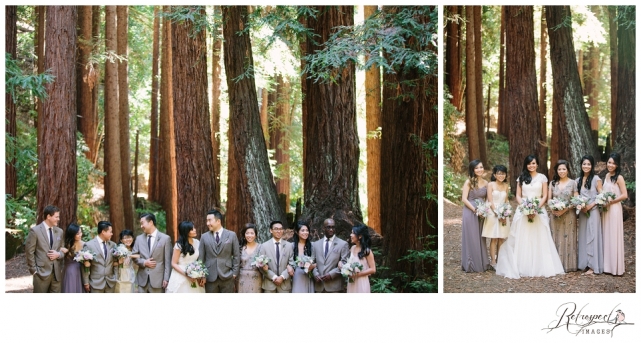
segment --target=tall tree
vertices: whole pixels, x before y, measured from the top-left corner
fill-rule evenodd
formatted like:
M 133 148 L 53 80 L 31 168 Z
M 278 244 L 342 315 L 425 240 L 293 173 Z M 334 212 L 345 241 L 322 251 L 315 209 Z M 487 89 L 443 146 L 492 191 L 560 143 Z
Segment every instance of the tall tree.
M 241 199 L 249 213 L 247 220 L 256 224 L 259 229 L 259 240 L 266 241 L 269 236 L 268 228 L 271 221 L 277 218 L 285 223 L 285 216 L 283 210 L 279 206 L 272 174 L 270 169 L 264 137 L 260 123 L 258 104 L 253 73 L 253 58 L 249 33 L 243 29 L 247 27 L 248 8 L 244 6 L 226 6 L 222 8 L 224 45 L 224 61 L 229 95 L 230 117 L 230 125 L 233 135 L 229 145 L 233 144 L 235 165 L 242 187 L 240 187 Z
M 99 78 L 99 64 L 96 58 L 92 68 L 95 72 L 96 80 L 96 85 L 92 89 L 92 98 L 93 102 L 92 107 L 93 111 L 92 116 L 96 121 L 96 128 L 95 153 L 91 162 L 96 166 L 99 156 L 100 147 L 104 136 L 104 126 L 102 132 L 100 130 L 100 122 L 98 114 L 99 100 L 98 85 L 100 81 Z M 92 39 L 95 44 L 93 44 L 93 54 L 95 55 L 99 54 L 99 45 L 97 41 L 100 35 L 102 24 L 100 6 L 92 6 Z
M 585 98 L 587 98 L 589 120 L 592 138 L 598 146 L 599 113 L 599 83 L 601 71 L 601 53 L 599 45 L 593 41 L 589 43 L 584 64 L 585 75 L 583 79 L 584 83 L 583 94 Z M 590 8 L 596 17 L 600 17 L 600 6 L 590 6 Z
M 78 6 L 78 46 L 77 87 L 78 129 L 82 134 L 88 149 L 84 155 L 91 161 L 96 161 L 98 152 L 98 121 L 97 112 L 94 108 L 93 94 L 93 90 L 97 85 L 98 77 L 97 72 L 89 61 L 93 46 L 92 33 L 93 10 L 91 6 Z
M 540 138 L 539 153 L 538 155 L 542 160 L 547 161 L 548 152 L 547 137 L 547 119 L 546 121 L 547 105 L 546 79 L 547 71 L 547 27 L 544 14 L 545 8 L 542 6 L 540 38 L 540 45 L 539 82 L 539 97 L 540 125 L 539 140 Z M 552 177 L 549 173 L 547 163 L 542 163 L 538 171 L 551 178 Z
M 608 6 L 609 37 L 610 55 L 610 72 L 611 78 L 610 82 L 611 86 L 611 111 L 610 109 L 611 117 L 610 123 L 611 131 L 611 143 L 615 142 L 617 132 L 616 121 L 617 105 L 618 83 L 618 48 L 617 33 L 618 27 L 616 21 L 616 6 Z
M 106 175 L 105 180 L 107 191 L 107 196 L 109 207 L 109 216 L 112 223 L 115 235 L 125 228 L 125 219 L 124 210 L 121 166 L 120 141 L 120 118 L 119 111 L 118 70 L 117 59 L 114 58 L 105 60 L 105 98 L 104 102 L 105 110 L 105 167 Z M 105 34 L 106 52 L 112 54 L 117 52 L 117 13 L 116 6 L 105 6 Z
M 36 6 L 37 28 L 34 42 L 37 59 L 37 69 L 39 75 L 45 72 L 45 42 L 46 10 L 46 6 Z M 42 134 L 42 125 L 40 118 L 43 118 L 43 107 L 44 109 L 43 99 L 38 98 L 36 103 L 37 113 L 37 117 L 35 125 L 37 129 L 37 134 L 40 138 Z M 40 151 L 40 145 L 38 145 L 37 149 L 38 155 Z
M 510 133 L 509 139 L 510 153 L 510 183 L 512 190 L 516 191 L 516 180 L 523 166 L 523 162 L 526 156 L 538 153 L 540 112 L 538 106 L 535 61 L 533 7 L 529 6 L 505 6 L 506 26 L 506 73 L 505 98 L 510 100 L 505 102 L 505 112 L 510 114 Z M 539 159 L 540 164 L 544 163 L 545 159 Z
M 355 66 L 351 63 L 345 67 L 331 71 L 336 75 L 336 82 L 315 82 L 311 79 L 306 80 L 306 98 L 307 116 L 303 123 L 303 133 L 306 144 L 304 152 L 306 163 L 304 171 L 304 180 L 305 210 L 303 216 L 310 224 L 312 230 L 318 230 L 326 218 L 334 218 L 337 234 L 345 239 L 356 221 L 362 221 L 358 191 L 358 162 L 359 158 L 358 137 L 356 130 L 355 75 Z M 338 26 L 352 26 L 354 22 L 354 6 L 314 6 L 318 12 L 315 18 L 307 17 L 307 25 L 316 36 L 314 40 L 308 39 L 306 48 L 308 52 L 319 50 Z
M 476 23 L 474 19 L 474 11 L 473 6 L 465 6 L 466 18 L 466 47 L 465 64 L 466 76 L 465 103 L 466 132 L 468 139 L 468 153 L 470 161 L 481 158 L 479 142 L 479 127 L 477 109 L 482 112 L 482 108 L 477 108 L 477 91 L 475 54 L 475 42 L 474 27 Z
M 445 81 L 452 96 L 451 103 L 455 106 L 458 111 L 462 111 L 463 88 L 462 83 L 462 79 L 461 42 L 460 36 L 461 32 L 460 17 L 462 14 L 462 6 L 446 6 L 449 16 L 446 25 L 447 38 L 446 45 L 446 68 Z
M 205 6 L 176 8 L 180 11 L 186 10 L 194 15 L 196 19 L 175 21 L 172 24 L 172 65 L 174 112 L 174 130 L 175 134 L 177 191 L 182 198 L 191 200 L 178 202 L 178 221 L 191 220 L 200 234 L 207 232 L 206 215 L 208 210 L 219 207 L 218 193 L 214 185 L 215 174 L 213 162 L 213 151 L 211 141 L 211 128 L 208 101 L 207 61 L 206 36 L 205 27 L 195 21 L 204 20 Z
M 150 146 L 149 167 L 148 194 L 148 200 L 153 201 L 157 201 L 159 197 L 158 180 L 158 176 L 159 170 L 158 166 L 159 162 L 159 137 L 158 133 L 159 105 L 158 101 L 159 85 L 159 65 L 160 25 L 159 6 L 155 6 L 154 10 L 153 29 L 152 63 L 151 108 Z
M 54 205 L 61 209 L 59 226 L 66 228 L 68 224 L 76 221 L 77 198 L 76 141 L 76 60 L 77 35 L 76 26 L 78 13 L 76 6 L 48 6 L 46 13 L 46 47 L 44 67 L 55 77 L 55 81 L 46 85 L 47 98 L 44 103 L 42 116 L 38 121 L 42 127 L 38 137 L 38 143 L 41 147 L 38 152 L 38 188 L 37 192 L 38 214 L 38 222 L 44 219 L 42 215 L 44 208 L 48 205 Z
M 505 108 L 506 99 L 505 95 L 505 28 L 506 30 L 505 6 L 501 6 L 501 24 L 500 31 L 499 64 L 499 74 L 498 97 L 498 110 L 497 133 L 509 139 L 510 122 L 509 117 L 509 113 L 506 113 Z
M 17 6 L 6 6 L 5 21 L 5 43 L 6 53 L 16 60 L 17 46 Z M 5 136 L 7 140 L 16 137 L 17 130 L 16 113 L 16 106 L 10 93 L 7 91 L 5 94 L 5 109 L 6 127 Z M 13 157 L 5 161 L 5 194 L 9 194 L 15 198 L 17 189 L 17 175 L 15 165 L 15 159 Z
M 134 203 L 132 194 L 131 177 L 131 163 L 129 135 L 129 102 L 128 65 L 127 61 L 128 51 L 128 6 L 117 6 L 117 54 L 124 58 L 118 62 L 118 90 L 119 112 L 120 155 L 121 185 L 122 189 L 125 227 L 118 229 L 114 229 L 114 234 L 125 228 L 129 229 L 133 229 L 135 224 L 134 213 Z
M 559 148 L 559 158 L 569 160 L 572 166 L 579 166 L 582 156 L 588 154 L 594 156 L 596 160 L 600 160 L 596 145 L 591 136 L 588 117 L 583 100 L 583 94 L 578 72 L 578 67 L 574 53 L 571 23 L 571 15 L 569 6 L 546 6 L 545 10 L 550 44 L 550 54 L 553 78 L 553 116 L 559 116 L 558 136 L 553 139 Z
M 381 108 L 381 80 L 380 66 L 377 63 L 365 72 L 366 110 L 366 130 L 368 134 L 366 150 L 367 150 L 367 200 L 368 226 L 374 229 L 377 233 L 381 234 L 381 224 L 380 220 L 381 204 L 380 186 L 381 164 L 381 142 L 380 137 L 370 137 L 370 133 L 382 127 Z M 369 18 L 378 10 L 378 6 L 364 6 L 364 14 L 365 18 Z M 458 81 L 460 86 L 460 78 Z M 458 40 L 456 44 L 458 47 Z
M 483 107 L 483 88 L 482 83 L 483 79 L 482 72 L 482 61 L 483 59 L 481 45 L 481 23 L 482 25 L 481 14 L 482 6 L 470 6 L 473 8 L 474 26 L 474 71 L 475 75 L 476 105 L 478 140 L 480 158 L 484 165 L 489 167 L 487 156 L 487 149 L 484 118 Z
M 291 125 L 291 89 L 289 80 L 280 74 L 276 76 L 277 84 L 275 95 L 274 114 L 272 122 L 272 133 L 270 136 L 271 143 L 271 148 L 275 150 L 274 158 L 280 171 L 279 175 L 276 181 L 276 191 L 279 197 L 279 201 L 285 212 L 286 213 L 290 207 L 290 160 L 289 151 L 290 147 L 289 128 Z
M 221 67 L 220 58 L 222 46 L 222 32 L 219 32 L 220 28 L 216 28 L 216 32 L 212 34 L 212 85 L 211 90 L 212 94 L 211 109 L 211 123 L 213 156 L 215 176 L 214 183 L 217 196 L 220 200 L 220 193 L 221 189 L 220 182 L 221 171 L 220 152 L 220 144 L 221 140 L 220 133 L 220 115 L 221 111 L 220 100 L 221 91 L 220 87 L 221 83 Z M 216 16 L 220 16 L 221 11 L 220 6 L 214 6 L 214 12 Z

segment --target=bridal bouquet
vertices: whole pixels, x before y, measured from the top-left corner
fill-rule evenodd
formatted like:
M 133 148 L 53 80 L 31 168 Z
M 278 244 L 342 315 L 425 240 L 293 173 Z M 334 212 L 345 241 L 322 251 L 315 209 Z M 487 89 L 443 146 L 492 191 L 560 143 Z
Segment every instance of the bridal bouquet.
M 123 268 L 124 260 L 125 258 L 131 256 L 131 252 L 124 244 L 120 244 L 113 248 L 112 253 L 113 256 L 118 259 L 118 262 L 120 266 L 120 268 Z
M 499 206 L 496 210 L 497 217 L 500 219 L 505 219 L 511 217 L 513 214 L 513 210 L 510 204 L 508 203 L 504 203 L 500 205 Z M 502 221 L 500 225 L 505 226 L 506 225 L 505 221 Z
M 196 279 L 205 277 L 210 274 L 209 273 L 207 268 L 202 261 L 198 260 L 197 261 L 190 263 L 186 268 L 185 273 L 188 277 Z M 191 288 L 196 288 L 197 286 L 196 282 L 192 282 L 191 284 Z
M 582 196 L 578 195 L 580 196 L 575 196 L 570 199 L 570 203 L 576 208 L 576 214 L 578 215 L 581 209 L 587 206 L 588 199 L 586 197 Z M 586 212 L 586 215 L 589 219 L 590 214 L 589 212 L 590 211 Z
M 95 259 L 96 255 L 97 254 L 92 251 L 83 249 L 83 250 L 76 252 L 74 259 L 76 261 L 82 264 L 84 268 L 85 272 L 89 273 L 90 271 L 91 262 Z
M 261 268 L 266 265 L 271 261 L 268 257 L 264 255 L 259 255 L 261 256 L 255 256 L 253 261 L 250 266 L 254 266 L 258 268 Z
M 543 213 L 542 209 L 539 207 L 540 201 L 540 199 L 535 197 L 536 198 L 529 199 L 531 198 L 526 198 L 518 207 L 518 208 L 522 214 L 528 216 L 528 222 L 531 223 L 533 222 L 533 219 L 529 217 L 530 215 L 539 214 Z
M 307 273 L 310 278 L 314 278 L 313 277 L 312 271 L 308 268 L 314 263 L 314 259 L 312 257 L 305 255 L 301 256 L 303 257 L 297 256 L 296 258 L 292 265 L 293 268 L 298 267 L 303 269 L 305 273 Z
M 601 209 L 605 212 L 607 211 L 607 205 L 610 201 L 615 199 L 616 195 L 612 192 L 606 192 L 598 194 L 595 198 L 595 202 L 599 207 Z
M 363 266 L 361 263 L 357 262 L 353 262 L 351 263 L 347 263 L 342 266 L 341 271 L 342 276 L 346 278 L 349 283 L 353 283 L 354 282 L 352 277 L 356 274 L 356 270 L 361 271 L 363 270 Z
M 475 199 L 475 202 L 477 206 L 476 209 L 476 215 L 480 217 L 486 218 L 489 214 L 491 210 L 490 208 L 485 201 L 479 199 Z

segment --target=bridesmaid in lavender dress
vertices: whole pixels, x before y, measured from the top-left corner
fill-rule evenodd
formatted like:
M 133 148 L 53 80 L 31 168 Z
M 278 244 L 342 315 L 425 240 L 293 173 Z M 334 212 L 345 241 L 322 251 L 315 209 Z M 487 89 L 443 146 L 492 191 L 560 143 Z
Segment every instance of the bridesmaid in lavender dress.
M 255 266 L 251 265 L 255 256 L 257 256 L 260 245 L 256 242 L 257 232 L 255 224 L 251 223 L 247 223 L 241 232 L 240 245 L 241 256 L 240 267 L 240 271 L 238 281 L 238 293 L 262 293 L 262 275 Z
M 350 235 L 350 241 L 353 245 L 350 250 L 350 256 L 347 261 L 348 263 L 359 262 L 363 265 L 363 269 L 361 271 L 357 271 L 353 278 L 353 282 L 349 282 L 347 285 L 347 293 L 370 293 L 369 275 L 376 273 L 376 266 L 373 253 L 372 253 L 370 248 L 371 242 L 369 235 L 368 227 L 363 224 L 359 224 L 352 228 L 352 232 Z
M 485 202 L 487 194 L 487 186 L 488 182 L 482 178 L 484 171 L 483 163 L 479 160 L 474 160 L 469 163 L 468 170 L 469 179 L 465 181 L 462 193 L 462 199 L 464 206 L 462 220 L 462 246 L 461 244 L 462 257 L 461 262 L 462 270 L 466 272 L 483 272 L 487 270 L 489 265 L 486 242 L 485 238 L 481 236 L 482 226 L 482 222 L 476 214 L 476 204 L 474 200 L 478 199 Z
M 295 224 L 294 235 L 294 260 L 297 257 L 309 256 L 315 261 L 315 257 L 312 252 L 312 246 L 309 237 L 310 232 L 308 226 L 302 222 L 298 222 Z M 314 283 L 314 279 L 309 277 L 308 273 L 305 272 L 303 268 L 296 266 L 293 272 L 289 274 L 292 276 L 292 293 L 315 293 Z M 316 264 L 314 262 L 308 269 L 309 273 L 315 268 Z
M 77 224 L 71 222 L 65 232 L 65 237 L 64 248 L 62 250 L 65 254 L 65 260 L 62 286 L 61 291 L 63 293 L 84 293 L 84 288 L 82 284 L 81 271 L 81 267 L 80 263 L 74 260 L 75 253 L 81 250 L 84 244 L 81 239 L 82 237 L 82 232 Z
M 621 202 L 627 199 L 627 191 L 624 179 L 620 174 L 620 155 L 617 153 L 611 153 L 607 163 L 608 174 L 605 177 L 605 181 L 603 185 L 603 192 L 613 192 L 616 197 L 608 203 L 606 210 L 602 215 L 603 240 L 604 252 L 604 272 L 614 275 L 623 275 L 625 271 L 624 257 L 623 215 Z
M 579 194 L 584 197 L 588 198 L 588 204 L 579 212 L 578 237 L 578 270 L 588 269 L 583 275 L 600 274 L 603 272 L 603 236 L 600 213 L 594 201 L 597 194 L 602 192 L 602 184 L 601 179 L 594 173 L 594 158 L 588 155 L 582 157 L 581 164 L 582 175 L 576 180 Z

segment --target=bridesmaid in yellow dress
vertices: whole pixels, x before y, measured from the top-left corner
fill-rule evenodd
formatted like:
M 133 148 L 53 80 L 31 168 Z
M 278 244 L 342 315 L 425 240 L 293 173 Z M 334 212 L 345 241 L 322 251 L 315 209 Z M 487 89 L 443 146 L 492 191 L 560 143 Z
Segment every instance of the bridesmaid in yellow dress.
M 602 215 L 603 242 L 604 256 L 604 272 L 614 275 L 623 275 L 625 271 L 624 252 L 623 215 L 621 202 L 627 199 L 627 191 L 624 179 L 620 174 L 620 154 L 616 153 L 611 153 L 607 162 L 607 168 L 608 172 L 603 183 L 603 192 L 612 192 L 617 196 L 606 205 L 606 210 Z
M 138 288 L 136 282 L 135 278 L 138 267 L 138 265 L 133 262 L 132 258 L 138 258 L 140 255 L 132 255 L 124 259 L 115 288 L 115 293 L 133 293 Z M 129 251 L 132 251 L 133 243 L 134 242 L 133 233 L 131 230 L 125 229 L 120 234 L 120 243 L 126 246 Z
M 350 240 L 353 245 L 350 250 L 350 256 L 348 260 L 349 263 L 360 262 L 363 266 L 363 271 L 357 271 L 353 278 L 353 282 L 347 284 L 347 293 L 370 293 L 369 275 L 374 274 L 376 271 L 374 256 L 370 249 L 371 241 L 369 235 L 368 227 L 363 224 L 359 224 L 352 228 L 352 232 L 350 236 Z
M 483 226 L 482 237 L 490 238 L 490 252 L 491 266 L 495 268 L 497 260 L 497 255 L 501 245 L 509 235 L 510 223 L 508 218 L 499 219 L 496 214 L 499 206 L 508 202 L 508 191 L 509 187 L 506 182 L 507 174 L 507 168 L 502 165 L 495 165 L 492 171 L 491 181 L 487 186 L 487 200 L 492 210 L 484 221 Z
M 253 259 L 258 253 L 260 245 L 256 242 L 257 236 L 257 232 L 255 224 L 251 223 L 246 223 L 240 234 L 240 248 L 241 254 L 240 271 L 238 281 L 238 293 L 262 293 L 262 275 L 255 266 L 251 266 Z

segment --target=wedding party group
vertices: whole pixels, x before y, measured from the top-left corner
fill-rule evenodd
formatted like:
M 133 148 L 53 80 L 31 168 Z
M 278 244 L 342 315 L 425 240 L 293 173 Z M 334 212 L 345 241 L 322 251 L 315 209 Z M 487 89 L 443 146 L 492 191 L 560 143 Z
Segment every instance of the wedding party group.
M 72 222 L 64 231 L 57 227 L 60 219 L 60 209 L 51 205 L 44 208 L 43 221 L 29 230 L 25 245 L 27 265 L 33 276 L 33 293 L 134 293 L 262 293 L 330 293 L 343 292 L 370 293 L 369 275 L 377 272 L 367 226 L 360 224 L 353 227 L 349 244 L 335 235 L 334 219 L 326 219 L 323 224 L 324 237 L 312 243 L 309 239 L 310 233 L 309 226 L 302 221 L 295 224 L 293 242 L 283 240 L 284 228 L 282 221 L 270 222 L 271 239 L 261 244 L 257 242 L 258 232 L 256 225 L 249 223 L 240 231 L 240 240 L 235 233 L 222 227 L 224 215 L 217 209 L 207 212 L 207 230 L 198 241 L 193 223 L 185 220 L 178 225 L 179 238 L 173 244 L 170 237 L 157 229 L 155 215 L 147 213 L 139 217 L 143 233 L 135 238 L 131 230 L 121 230 L 118 244 L 112 241 L 113 227 L 108 221 L 99 221 L 97 228 L 97 235 L 87 242 L 83 242 L 80 226 Z
M 607 161 L 607 173 L 603 181 L 594 171 L 595 159 L 588 155 L 582 157 L 577 178 L 572 178 L 570 162 L 559 159 L 554 166 L 552 181 L 548 183 L 548 177 L 536 171 L 540 163 L 536 156 L 530 155 L 525 158 L 522 171 L 516 181 L 517 185 L 515 196 L 518 206 L 513 210 L 508 199 L 509 189 L 507 180 L 508 170 L 504 165 L 497 165 L 492 168 L 491 182 L 487 182 L 483 177 L 485 170 L 480 160 L 474 160 L 469 163 L 468 170 L 469 179 L 465 181 L 462 192 L 463 203 L 461 261 L 462 270 L 466 272 L 483 272 L 493 267 L 498 275 L 514 279 L 522 277 L 548 277 L 569 272 L 580 271 L 585 275 L 608 273 L 615 276 L 623 275 L 625 271 L 622 202 L 627 199 L 626 185 L 620 169 L 621 156 L 617 153 L 611 153 Z M 488 256 L 486 239 L 490 239 Z

